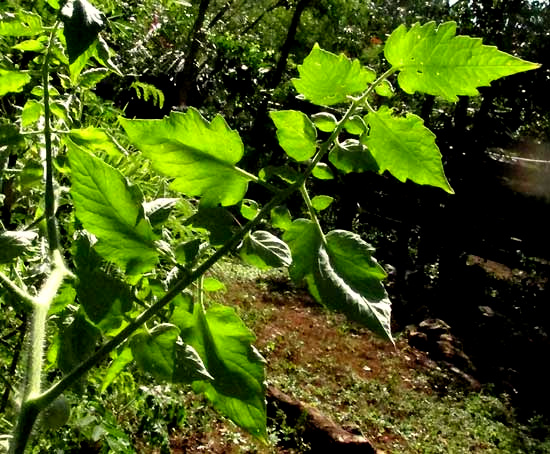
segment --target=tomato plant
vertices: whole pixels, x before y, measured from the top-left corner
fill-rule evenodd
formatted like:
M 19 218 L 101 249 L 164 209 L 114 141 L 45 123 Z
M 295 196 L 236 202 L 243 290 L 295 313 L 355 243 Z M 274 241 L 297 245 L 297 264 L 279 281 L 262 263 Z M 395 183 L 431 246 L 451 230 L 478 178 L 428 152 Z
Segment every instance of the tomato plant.
M 405 93 L 426 93 L 454 102 L 461 95 L 478 95 L 477 89 L 498 78 L 538 67 L 470 37 L 456 35 L 456 23 L 401 26 L 391 34 L 383 49 L 389 68 L 381 75 L 357 61 L 325 51 L 316 45 L 300 67 L 293 84 L 300 97 L 326 110 L 311 116 L 296 110 L 271 111 L 280 147 L 287 155 L 287 166 L 265 168 L 256 175 L 238 166 L 245 151 L 240 135 L 219 114 L 209 121 L 193 107 L 158 120 L 117 118 L 122 130 L 103 121 L 83 103 L 93 98 L 92 88 L 109 72 L 122 73 L 112 62 L 110 50 L 100 35 L 107 19 L 86 0 L 70 0 L 63 5 L 48 0 L 58 16 L 47 19 L 19 8 L 1 13 L 0 34 L 8 40 L 5 48 L 32 55 L 24 69 L 7 52 L 0 60 L 0 89 L 7 120 L 2 123 L 0 150 L 4 164 L 2 179 L 17 173 L 20 202 L 9 201 L 13 215 L 0 236 L 2 251 L 2 306 L 29 318 L 29 336 L 21 369 L 24 375 L 13 405 L 14 429 L 9 446 L 12 453 L 23 453 L 38 416 L 46 415 L 49 424 L 61 424 L 69 417 L 63 392 L 81 382 L 88 371 L 110 355 L 112 360 L 102 383 L 103 391 L 131 361 L 157 380 L 191 384 L 195 392 L 203 393 L 219 411 L 260 439 L 266 436 L 264 360 L 254 347 L 254 336 L 231 308 L 217 304 L 207 305 L 203 293 L 216 286 L 215 280 L 204 281 L 205 274 L 224 255 L 237 252 L 245 262 L 261 268 L 288 267 L 293 281 L 306 283 L 313 297 L 324 306 L 340 311 L 392 342 L 390 323 L 391 304 L 383 284 L 386 273 L 373 256 L 374 249 L 358 235 L 344 230 L 324 231 L 316 214 L 331 204 L 331 195 L 311 195 L 307 185 L 311 178 L 331 179 L 335 172 L 388 172 L 399 180 L 434 186 L 451 193 L 434 135 L 414 113 L 397 113 L 383 104 L 394 93 L 393 74 Z M 309 217 L 294 219 L 283 203 L 293 193 L 300 194 Z M 264 206 L 245 197 L 250 185 L 262 185 L 273 194 Z

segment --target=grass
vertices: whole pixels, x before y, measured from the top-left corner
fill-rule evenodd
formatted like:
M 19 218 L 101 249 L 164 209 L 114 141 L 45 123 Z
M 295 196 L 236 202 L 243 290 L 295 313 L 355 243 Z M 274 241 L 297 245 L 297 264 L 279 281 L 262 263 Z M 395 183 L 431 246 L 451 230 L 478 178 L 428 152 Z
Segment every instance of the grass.
M 303 291 L 292 286 L 281 271 L 259 272 L 227 261 L 215 270 L 215 276 L 226 283 L 226 292 L 210 292 L 211 299 L 233 305 L 248 325 L 257 335 L 257 346 L 267 360 L 268 382 L 295 398 L 315 407 L 348 430 L 366 436 L 379 451 L 388 454 L 485 453 L 541 454 L 550 453 L 550 427 L 542 416 L 520 422 L 506 395 L 492 395 L 490 387 L 476 393 L 464 388 L 446 368 L 438 366 L 412 347 L 397 333 L 396 349 L 372 336 L 367 330 L 319 307 Z M 66 397 L 73 402 L 70 424 L 42 439 L 33 452 L 146 453 L 230 453 L 287 454 L 309 452 L 302 424 L 290 425 L 280 410 L 269 421 L 269 445 L 263 445 L 214 412 L 202 396 L 195 396 L 189 388 L 155 384 L 133 368 L 121 374 L 105 396 L 96 392 L 103 371 L 99 370 L 90 376 L 89 394 L 83 398 Z

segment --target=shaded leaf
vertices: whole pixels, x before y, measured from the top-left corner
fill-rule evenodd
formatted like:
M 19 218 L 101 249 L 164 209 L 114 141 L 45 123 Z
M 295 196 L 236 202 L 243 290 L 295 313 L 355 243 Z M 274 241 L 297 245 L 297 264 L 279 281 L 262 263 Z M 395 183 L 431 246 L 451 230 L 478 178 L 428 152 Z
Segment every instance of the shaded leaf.
M 240 256 L 243 261 L 260 269 L 268 269 L 274 267 L 286 267 L 290 265 L 292 261 L 291 251 L 286 243 L 267 231 L 258 230 L 245 237 L 239 251 Z
M 124 319 L 124 314 L 132 308 L 133 297 L 130 286 L 110 274 L 105 273 L 101 268 L 102 260 L 93 248 L 88 236 L 82 235 L 75 242 L 73 246 L 73 254 L 78 281 L 76 286 L 76 290 L 79 302 L 90 320 L 104 332 L 119 328 Z
M 166 222 L 172 210 L 176 204 L 180 199 L 176 198 L 159 198 L 143 204 L 145 213 L 153 227 L 161 226 L 165 222 Z
M 311 52 L 305 59 L 302 65 L 297 66 L 300 78 L 292 80 L 296 90 L 312 103 L 318 105 L 331 105 L 346 102 L 348 96 L 360 93 L 366 89 L 368 84 L 374 81 L 376 77 L 375 72 L 365 67 L 356 59 L 352 61 L 342 54 L 338 56 L 320 48 L 316 43 Z
M 371 112 L 365 117 L 369 127 L 369 134 L 360 138 L 366 144 L 379 167 L 381 172 L 388 170 L 394 177 L 403 182 L 409 179 L 418 184 L 425 184 L 438 187 L 449 193 L 454 193 L 446 178 L 442 163 L 442 157 L 435 142 L 435 136 L 429 129 L 424 126 L 423 121 L 419 116 L 409 113 L 404 117 L 393 116 L 390 109 L 384 106 L 376 112 Z
M 294 221 L 289 229 L 284 233 L 283 238 L 284 242 L 289 246 L 292 256 L 292 262 L 289 268 L 290 277 L 296 282 L 301 282 L 307 275 L 311 275 L 316 265 L 317 257 L 316 251 L 319 249 L 322 239 L 319 230 L 313 221 L 300 218 Z
M 178 383 L 190 383 L 196 380 L 203 380 L 212 378 L 205 368 L 202 361 L 194 349 L 188 345 L 184 345 L 179 336 L 179 329 L 175 325 L 166 323 L 156 326 L 148 332 L 142 332 L 133 336 L 130 341 L 130 346 L 134 359 L 140 368 L 154 376 L 157 380 Z
M 105 27 L 105 18 L 103 14 L 86 0 L 68 0 L 61 12 L 61 18 L 64 23 L 64 28 L 63 33 L 66 40 L 68 56 L 71 64 L 87 50 L 96 40 L 100 31 Z
M 33 231 L 4 231 L 0 233 L 0 263 L 8 263 L 30 250 L 34 241 L 39 235 Z
M 474 96 L 479 94 L 477 87 L 490 85 L 490 82 L 499 78 L 539 67 L 540 65 L 525 61 L 501 51 L 493 46 L 483 45 L 481 39 L 464 36 L 456 36 L 456 22 L 446 22 L 437 27 L 434 21 L 424 25 L 415 24 L 408 30 L 404 24 L 399 27 L 389 37 L 384 49 L 385 56 L 392 67 L 400 71 L 398 81 L 402 89 L 407 93 L 412 94 L 417 91 L 441 97 L 450 101 L 457 101 L 460 95 Z
M 209 235 L 209 240 L 212 246 L 221 246 L 232 237 L 235 224 L 235 220 L 229 211 L 220 207 L 210 208 L 201 206 L 196 214 L 187 219 L 185 223 L 194 228 L 204 229 Z
M 100 330 L 90 323 L 83 312 L 79 311 L 72 322 L 61 331 L 59 335 L 59 346 L 57 354 L 57 360 L 58 366 L 64 373 L 68 373 L 81 362 L 90 356 L 95 350 L 96 343 L 100 336 Z
M 353 139 L 347 139 L 333 148 L 329 154 L 328 160 L 339 170 L 345 173 L 370 171 L 379 172 L 379 166 L 367 148 L 360 141 Z
M 204 119 L 198 110 L 191 108 L 185 113 L 173 112 L 162 120 L 129 120 L 121 118 L 120 121 L 133 144 L 142 151 L 152 162 L 156 170 L 174 179 L 171 184 L 172 188 L 189 196 L 202 196 L 201 204 L 206 207 L 213 207 L 219 203 L 224 206 L 234 205 L 242 199 L 247 189 L 249 178 L 234 166 L 243 157 L 244 147 L 238 133 L 230 128 L 222 117 L 218 115 L 210 123 Z
M 71 170 L 72 182 L 71 192 L 76 210 L 76 215 L 86 229 L 99 239 L 96 249 L 105 259 L 113 262 L 124 268 L 128 274 L 140 274 L 153 268 L 159 259 L 154 243 L 155 237 L 151 226 L 143 211 L 143 197 L 135 187 L 130 187 L 129 183 L 120 172 L 99 159 L 91 155 L 72 142 L 68 140 L 69 149 L 68 153 Z

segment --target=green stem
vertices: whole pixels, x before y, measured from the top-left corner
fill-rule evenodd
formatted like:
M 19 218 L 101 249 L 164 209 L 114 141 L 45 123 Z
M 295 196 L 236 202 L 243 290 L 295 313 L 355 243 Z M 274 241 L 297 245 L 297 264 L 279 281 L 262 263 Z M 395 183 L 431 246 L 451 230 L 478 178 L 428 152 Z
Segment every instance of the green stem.
M 55 199 L 53 173 L 53 154 L 51 134 L 51 116 L 49 96 L 49 63 L 53 41 L 58 24 L 56 24 L 51 32 L 47 50 L 42 68 L 42 77 L 44 96 L 43 94 L 44 106 L 44 119 L 45 157 L 45 214 L 47 227 L 48 241 L 50 253 L 59 249 L 59 239 L 55 214 Z
M 300 192 L 305 203 L 307 207 L 311 218 L 314 222 L 320 235 L 322 243 L 326 246 L 326 239 L 321 226 L 317 215 L 310 198 L 306 187 L 304 182 L 300 188 Z
M 28 308 L 32 308 L 36 302 L 34 297 L 24 290 L 22 289 L 15 283 L 4 274 L 5 273 L 0 272 L 0 279 L 6 286 L 8 290 L 16 296 L 28 306 Z

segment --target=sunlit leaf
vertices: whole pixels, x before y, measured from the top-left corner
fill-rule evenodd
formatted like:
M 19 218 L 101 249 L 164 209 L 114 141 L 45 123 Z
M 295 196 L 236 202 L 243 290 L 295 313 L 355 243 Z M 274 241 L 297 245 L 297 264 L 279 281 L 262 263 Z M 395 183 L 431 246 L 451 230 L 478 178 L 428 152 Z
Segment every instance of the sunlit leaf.
M 299 282 L 303 280 L 307 275 L 311 275 L 316 265 L 317 257 L 317 251 L 322 241 L 319 230 L 313 221 L 304 219 L 296 219 L 292 224 L 290 228 L 283 234 L 283 240 L 290 248 L 292 256 L 292 263 L 289 269 L 289 274 L 294 281 Z
M 456 22 L 446 22 L 437 27 L 434 21 L 424 25 L 414 24 L 409 30 L 404 24 L 397 28 L 388 39 L 384 49 L 385 57 L 393 68 L 400 71 L 398 78 L 399 84 L 404 91 L 411 94 L 417 91 L 441 97 L 450 101 L 457 101 L 460 95 L 474 96 L 479 94 L 477 87 L 488 86 L 490 82 L 499 78 L 539 67 L 540 65 L 522 60 L 499 50 L 495 46 L 482 45 L 482 39 L 465 36 L 456 36 Z
M 277 137 L 280 145 L 287 154 L 289 156 L 299 162 L 308 160 L 315 154 L 316 148 L 316 136 L 317 132 L 314 125 L 306 115 L 298 111 L 287 110 L 283 111 L 271 111 L 270 116 L 274 123 L 277 129 Z
M 206 277 L 203 281 L 203 286 L 204 290 L 213 292 L 217 291 L 226 290 L 226 287 L 224 283 L 215 278 L 211 277 Z
M 329 133 L 333 131 L 336 127 L 338 122 L 336 118 L 333 114 L 325 112 L 321 112 L 315 114 L 311 117 L 316 127 L 321 131 Z
M 121 173 L 101 160 L 89 154 L 71 141 L 67 141 L 69 148 L 68 155 L 71 169 L 72 185 L 71 192 L 76 210 L 76 215 L 86 229 L 99 239 L 96 249 L 104 258 L 117 264 L 131 274 L 138 274 L 149 270 L 155 266 L 158 260 L 158 255 L 154 245 L 155 237 L 148 219 L 144 216 L 143 197 L 136 188 L 131 186 Z
M 3 14 L 0 14 L 0 36 L 15 36 L 19 37 L 36 35 L 42 32 L 43 30 L 41 18 L 38 14 L 21 10 L 14 14 L 7 13 Z
M 177 323 L 184 341 L 193 346 L 203 360 L 207 370 L 214 377 L 213 381 L 196 381 L 193 385 L 194 391 L 204 393 L 218 411 L 257 437 L 266 438 L 265 370 L 265 361 L 252 345 L 255 340 L 253 333 L 248 329 L 236 314 L 233 308 L 215 304 L 204 313 L 200 304 L 195 304 L 193 314 L 181 312 Z
M 369 133 L 362 138 L 379 167 L 381 172 L 388 170 L 394 177 L 403 182 L 409 179 L 416 183 L 439 187 L 449 193 L 453 193 L 444 173 L 441 154 L 435 142 L 435 136 L 429 129 L 424 126 L 423 121 L 419 116 L 410 113 L 403 117 L 393 116 L 390 109 L 384 106 L 377 111 L 367 114 L 366 121 L 369 126 Z
M 331 105 L 346 102 L 349 96 L 363 92 L 369 83 L 374 81 L 376 77 L 375 72 L 365 67 L 357 60 L 350 60 L 344 54 L 336 55 L 320 48 L 316 43 L 313 49 L 298 68 L 300 78 L 292 80 L 296 90 L 312 103 L 318 105 Z
M 328 196 L 324 195 L 320 195 L 313 197 L 311 201 L 313 206 L 317 211 L 321 211 L 327 208 L 331 205 L 334 200 L 333 197 Z
M 31 81 L 31 77 L 28 73 L 21 71 L 12 71 L 8 70 L 0 69 L 0 96 L 3 96 L 8 93 L 17 93 L 22 91 L 24 86 Z
M 27 127 L 37 122 L 43 114 L 44 110 L 43 104 L 41 102 L 31 99 L 25 103 L 21 116 L 21 124 L 23 127 Z
M 234 166 L 243 157 L 244 147 L 238 133 L 230 128 L 222 117 L 218 115 L 210 122 L 206 121 L 196 109 L 191 108 L 185 113 L 173 112 L 162 120 L 135 120 L 119 119 L 134 145 L 142 151 L 153 163 L 154 169 L 174 179 L 170 187 L 189 196 L 202 196 L 201 205 L 213 207 L 219 203 L 224 206 L 234 205 L 242 199 L 247 189 L 249 178 Z
M 90 151 L 104 152 L 111 156 L 121 156 L 121 150 L 114 142 L 110 135 L 109 135 L 102 129 L 90 126 L 91 127 L 77 129 L 73 129 L 69 132 L 69 136 L 72 141 L 78 145 Z

